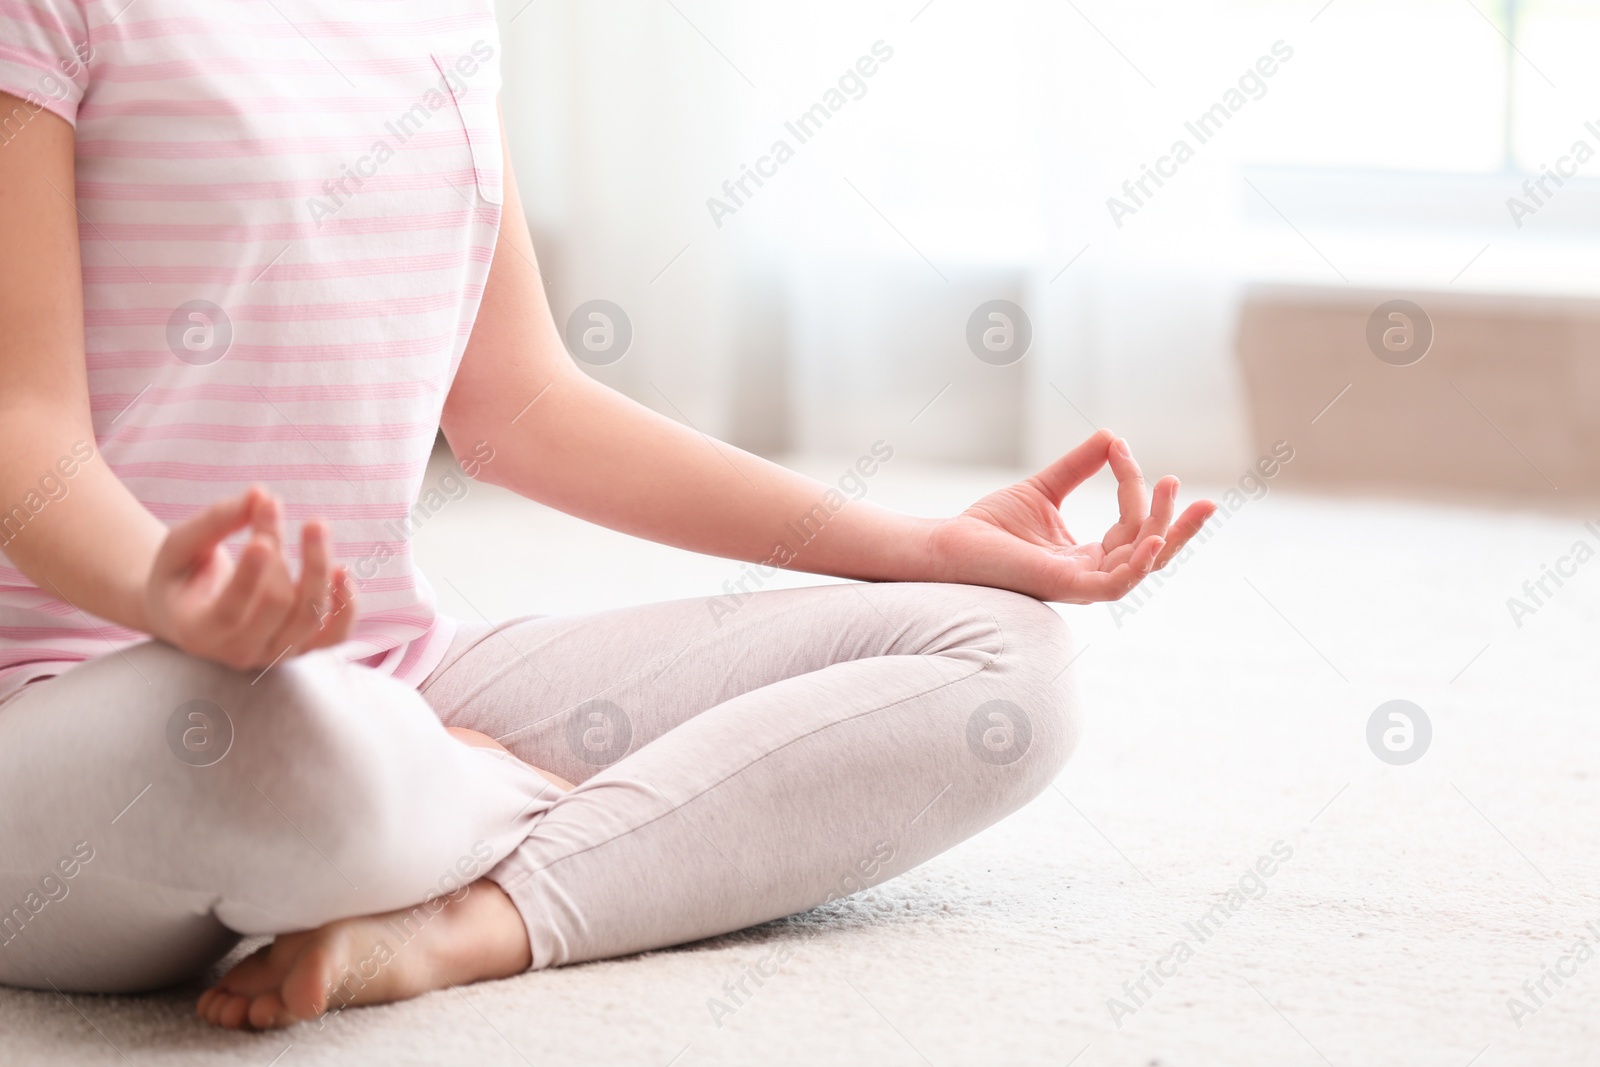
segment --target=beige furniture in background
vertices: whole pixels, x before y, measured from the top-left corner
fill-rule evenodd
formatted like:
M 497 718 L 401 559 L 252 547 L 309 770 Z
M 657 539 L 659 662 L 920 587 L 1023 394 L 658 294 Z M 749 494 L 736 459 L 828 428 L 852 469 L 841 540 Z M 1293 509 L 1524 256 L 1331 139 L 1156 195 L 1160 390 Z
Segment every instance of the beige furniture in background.
M 1590 300 L 1271 286 L 1251 289 L 1242 302 L 1236 342 L 1249 402 L 1252 443 L 1264 455 L 1275 441 L 1289 440 L 1296 452 L 1280 483 L 1316 489 L 1379 490 L 1513 498 L 1531 504 L 1565 503 L 1600 492 L 1600 300 Z M 1434 330 L 1431 347 L 1418 362 L 1400 367 L 1380 359 L 1368 342 L 1368 323 L 1376 309 L 1394 299 L 1408 299 L 1423 309 Z

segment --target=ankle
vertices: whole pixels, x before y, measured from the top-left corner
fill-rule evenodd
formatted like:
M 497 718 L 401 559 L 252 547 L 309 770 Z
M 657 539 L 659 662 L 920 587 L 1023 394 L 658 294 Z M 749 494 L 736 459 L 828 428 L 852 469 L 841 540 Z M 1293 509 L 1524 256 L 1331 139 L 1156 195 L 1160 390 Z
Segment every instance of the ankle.
M 439 917 L 443 921 L 434 942 L 437 963 L 456 983 L 510 977 L 527 969 L 531 963 L 531 954 L 525 925 L 519 911 L 504 890 L 488 879 L 480 879 L 470 885 L 463 896 L 450 902 Z

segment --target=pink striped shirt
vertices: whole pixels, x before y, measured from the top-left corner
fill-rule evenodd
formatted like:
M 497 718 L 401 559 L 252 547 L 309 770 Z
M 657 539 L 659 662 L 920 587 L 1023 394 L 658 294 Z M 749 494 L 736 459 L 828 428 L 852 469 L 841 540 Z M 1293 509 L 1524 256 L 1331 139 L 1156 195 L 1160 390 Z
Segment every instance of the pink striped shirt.
M 0 546 L 25 535 L 32 518 L 71 491 L 83 463 L 105 462 L 155 516 L 174 523 L 256 482 L 285 501 L 291 559 L 298 556 L 298 523 L 314 516 L 329 521 L 335 557 L 353 571 L 362 615 L 342 654 L 416 685 L 438 664 L 454 632 L 410 552 L 413 517 L 443 405 L 475 319 L 497 237 L 502 184 L 498 115 L 499 43 L 491 0 L 0 0 L 0 88 L 27 102 L 0 120 L 0 152 L 47 109 L 75 125 L 88 380 L 95 437 L 38 478 L 38 489 L 19 501 L 0 501 Z M 143 639 L 144 635 L 87 615 L 33 584 L 0 554 L 0 698 L 30 680 Z

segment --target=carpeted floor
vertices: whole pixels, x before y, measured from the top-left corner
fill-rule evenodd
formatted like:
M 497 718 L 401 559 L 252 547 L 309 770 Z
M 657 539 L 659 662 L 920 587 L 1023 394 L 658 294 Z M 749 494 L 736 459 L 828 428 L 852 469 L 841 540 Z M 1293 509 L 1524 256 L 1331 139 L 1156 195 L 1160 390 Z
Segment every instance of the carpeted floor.
M 1593 1065 L 1600 1045 L 1600 846 L 1596 842 L 1600 602 L 1600 563 L 1586 564 L 1518 627 L 1505 602 L 1580 539 L 1600 547 L 1583 518 L 1600 520 L 1600 504 L 1570 518 L 1274 495 L 1244 504 L 1132 612 L 1063 607 L 1081 639 L 1080 677 L 1090 708 L 1088 737 L 1055 788 L 999 826 L 912 873 L 817 912 L 684 948 L 456 990 L 266 1036 L 215 1033 L 191 1018 L 192 989 L 133 999 L 0 991 L 0 1063 L 70 1065 L 536 1064 L 540 1067 L 748 1065 L 1264 1065 Z M 424 523 L 418 548 L 447 609 L 464 616 L 567 611 L 714 592 L 737 566 L 640 545 L 476 485 Z M 872 486 L 873 499 L 929 513 L 957 509 L 1004 476 L 889 465 Z M 1414 700 L 1433 724 L 1430 749 L 1412 765 L 1389 766 L 1367 747 L 1367 720 L 1381 702 Z M 1067 512 L 1103 529 L 1111 498 L 1099 484 Z M 735 997 L 736 983 L 756 968 L 774 974 Z

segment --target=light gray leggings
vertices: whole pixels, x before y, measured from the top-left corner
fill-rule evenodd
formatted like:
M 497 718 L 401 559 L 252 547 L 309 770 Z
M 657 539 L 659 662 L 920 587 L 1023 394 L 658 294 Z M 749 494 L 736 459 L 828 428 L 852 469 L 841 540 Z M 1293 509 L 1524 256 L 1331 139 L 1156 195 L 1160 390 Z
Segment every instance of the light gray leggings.
M 901 873 L 986 827 L 1039 794 L 1061 769 L 1079 735 L 1069 636 L 1057 613 L 1026 596 L 968 585 L 878 584 L 772 591 L 733 601 L 686 600 L 576 617 L 529 617 L 498 626 L 464 624 L 444 663 L 418 690 L 324 652 L 287 661 L 255 679 L 151 642 L 106 655 L 25 688 L 0 708 L 0 983 L 71 991 L 138 991 L 195 978 L 247 934 L 276 934 L 433 901 L 487 875 L 512 897 L 527 925 L 535 969 L 679 944 L 799 912 Z M 497 738 L 519 757 L 577 784 L 564 794 L 517 760 L 456 742 L 443 726 L 467 727 Z

